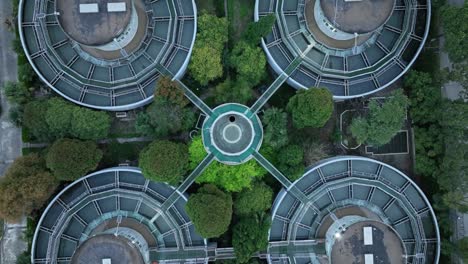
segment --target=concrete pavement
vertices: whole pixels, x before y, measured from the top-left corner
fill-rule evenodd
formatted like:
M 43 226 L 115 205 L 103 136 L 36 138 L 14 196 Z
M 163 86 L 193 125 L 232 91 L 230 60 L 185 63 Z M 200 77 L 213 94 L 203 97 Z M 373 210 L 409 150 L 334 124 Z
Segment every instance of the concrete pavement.
M 17 81 L 17 72 L 16 55 L 12 48 L 11 44 L 14 37 L 14 33 L 9 31 L 5 23 L 6 18 L 11 20 L 12 4 L 12 0 L 2 0 L 0 3 L 0 86 L 3 86 L 6 81 Z M 2 176 L 13 160 L 21 155 L 21 149 L 22 145 L 21 136 L 21 130 L 9 122 L 8 117 L 8 111 L 10 107 L 6 99 L 2 88 L 0 93 L 2 112 L 0 119 L 0 176 Z M 20 223 L 7 223 L 5 226 L 5 232 L 0 245 L 0 263 L 5 264 L 15 264 L 17 256 L 27 248 L 27 244 L 22 239 L 26 224 L 24 220 Z

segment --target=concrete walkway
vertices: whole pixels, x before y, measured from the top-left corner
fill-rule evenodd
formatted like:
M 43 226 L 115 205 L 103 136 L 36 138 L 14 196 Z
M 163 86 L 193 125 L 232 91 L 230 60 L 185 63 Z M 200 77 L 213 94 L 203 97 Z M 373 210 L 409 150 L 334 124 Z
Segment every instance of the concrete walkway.
M 2 89 L 0 93 L 2 113 L 0 117 L 0 176 L 3 176 L 5 172 L 10 165 L 17 157 L 21 156 L 21 149 L 22 145 L 21 136 L 21 130 L 8 121 L 8 113 L 10 106 L 6 100 Z M 0 1 L 0 85 L 2 88 L 6 81 L 17 81 L 17 74 L 16 55 L 11 46 L 12 41 L 14 38 L 14 33 L 9 31 L 5 23 L 6 18 L 11 20 L 12 6 L 12 1 L 8 0 Z M 27 249 L 27 244 L 22 240 L 24 228 L 27 226 L 24 219 L 20 224 L 10 223 L 5 224 L 5 232 L 3 238 L 0 242 L 0 263 L 5 264 L 15 264 L 17 256 Z

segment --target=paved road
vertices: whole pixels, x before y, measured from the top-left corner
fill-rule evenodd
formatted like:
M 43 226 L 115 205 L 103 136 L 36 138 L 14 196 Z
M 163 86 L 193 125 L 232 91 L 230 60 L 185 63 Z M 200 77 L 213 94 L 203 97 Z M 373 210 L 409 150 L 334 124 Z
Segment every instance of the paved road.
M 17 77 L 16 56 L 12 49 L 11 44 L 14 37 L 13 33 L 8 31 L 4 22 L 6 18 L 10 19 L 12 7 L 11 0 L 0 0 L 0 85 L 1 87 L 7 81 L 16 81 Z M 10 107 L 6 101 L 2 90 L 0 94 L 2 111 L 0 118 L 0 176 L 2 176 L 12 161 L 17 157 L 21 155 L 21 131 L 10 123 L 8 119 L 8 110 Z M 25 223 L 23 220 L 20 224 L 7 224 L 4 236 L 1 242 L 1 255 L 0 262 L 3 264 L 16 264 L 16 256 L 25 250 L 28 245 L 22 240 L 23 232 L 25 228 Z

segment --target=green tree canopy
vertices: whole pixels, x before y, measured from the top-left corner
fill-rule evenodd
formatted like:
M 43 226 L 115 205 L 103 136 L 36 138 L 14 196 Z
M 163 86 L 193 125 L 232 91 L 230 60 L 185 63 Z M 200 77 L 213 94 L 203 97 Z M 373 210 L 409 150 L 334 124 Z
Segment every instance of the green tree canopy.
M 277 108 L 273 107 L 266 110 L 265 111 L 262 119 L 264 127 L 264 142 L 273 148 L 278 149 L 284 146 L 288 143 L 288 132 L 287 128 L 288 122 L 288 117 L 286 112 L 282 109 Z
M 222 50 L 224 45 L 228 40 L 228 20 L 224 17 L 219 17 L 209 14 L 205 13 L 198 17 L 197 22 L 198 29 L 197 34 L 197 41 L 202 42 L 206 42 L 206 44 L 213 47 L 218 50 Z
M 443 136 L 438 126 L 432 125 L 426 128 L 424 127 L 414 127 L 415 139 L 415 150 L 417 154 L 415 158 L 415 172 L 420 175 L 424 175 L 437 177 L 438 173 L 438 161 L 443 154 Z
M 233 103 L 247 104 L 249 100 L 253 99 L 253 92 L 251 84 L 246 80 L 241 78 L 236 80 L 232 80 L 228 78 L 223 82 L 219 83 L 215 88 L 214 93 L 214 99 L 215 103 L 219 104 L 228 103 Z
M 404 83 L 405 89 L 408 91 L 410 103 L 410 114 L 413 122 L 422 125 L 437 122 L 439 121 L 441 112 L 439 111 L 441 102 L 442 101 L 440 87 L 433 84 L 433 79 L 429 73 L 412 70 L 405 76 Z
M 194 79 L 203 85 L 207 85 L 211 81 L 220 77 L 223 75 L 222 56 L 224 45 L 228 39 L 228 23 L 226 18 L 219 18 L 213 15 L 208 14 L 199 15 L 197 23 L 198 25 L 197 41 L 195 42 L 189 66 L 189 70 Z
M 82 107 L 73 106 L 73 117 L 71 125 L 71 129 L 70 134 L 74 137 L 79 139 L 88 140 L 95 140 L 105 138 L 108 136 L 111 124 L 110 116 L 105 112 L 101 111 L 97 111 Z
M 24 214 L 29 215 L 34 210 L 41 208 L 56 188 L 58 183 L 55 179 L 46 169 L 44 160 L 37 154 L 30 154 L 16 159 L 6 172 L 4 176 L 0 181 L 0 218 L 10 221 L 19 221 Z
M 304 162 L 304 151 L 300 145 L 290 144 L 279 151 L 277 158 L 278 168 L 292 181 L 293 181 L 299 178 L 303 175 L 305 169 Z
M 102 151 L 98 148 L 96 143 L 91 141 L 83 141 L 72 139 L 59 139 L 50 148 L 46 156 L 46 165 L 53 173 L 58 180 L 65 181 L 73 181 L 85 175 L 96 168 L 103 155 Z
M 466 195 L 468 188 L 468 144 L 466 140 L 468 137 L 467 126 L 468 128 L 468 104 L 461 100 L 452 102 L 448 100 L 441 106 L 444 110 L 441 122 L 445 149 L 444 155 L 440 163 L 440 169 L 439 173 L 435 175 L 441 190 L 446 192 L 443 196 L 444 203 L 450 208 L 465 212 L 468 212 L 468 198 Z
M 262 182 L 259 182 L 254 184 L 252 188 L 248 189 L 245 189 L 237 194 L 234 203 L 234 210 L 237 215 L 247 215 L 249 214 L 263 212 L 271 208 L 273 199 L 273 191 L 269 186 Z
M 462 8 L 450 5 L 446 5 L 440 9 L 441 19 L 443 27 L 445 40 L 445 49 L 448 52 L 451 59 L 458 62 L 465 60 L 468 56 L 468 41 L 465 40 L 468 38 L 468 24 L 463 21 L 468 21 L 468 2 L 465 2 Z
M 288 102 L 287 109 L 292 115 L 293 124 L 296 128 L 313 127 L 318 128 L 323 127 L 330 118 L 333 112 L 334 105 L 332 93 L 325 88 L 310 88 L 310 89 L 298 91 Z
M 184 107 L 185 106 L 189 103 L 188 99 L 186 98 L 184 92 L 175 81 L 172 81 L 170 77 L 166 76 L 162 76 L 162 77 L 158 79 L 158 82 L 157 87 L 155 91 L 155 97 L 160 97 L 165 99 L 169 102 L 174 104 L 180 107 Z
M 23 124 L 24 128 L 28 129 L 31 135 L 37 140 L 42 141 L 40 142 L 52 140 L 53 138 L 50 132 L 49 127 L 44 119 L 48 108 L 48 102 L 43 100 L 33 101 L 28 103 L 24 106 L 23 117 Z
M 71 137 L 86 140 L 95 140 L 104 138 L 108 135 L 111 123 L 110 117 L 106 112 L 100 111 L 96 111 L 82 107 L 77 106 L 67 102 L 59 98 L 53 98 L 48 101 L 48 106 L 45 117 L 45 120 L 49 128 L 50 133 L 56 138 Z
M 47 111 L 45 116 L 45 120 L 49 128 L 49 130 L 52 134 L 54 138 L 60 138 L 65 137 L 70 135 L 72 118 L 73 114 L 73 108 L 71 104 L 62 99 L 55 97 L 48 100 L 48 106 Z
M 465 238 L 460 239 L 456 242 L 457 252 L 456 252 L 463 260 L 463 262 L 468 262 L 468 237 L 463 237 Z
M 234 47 L 230 55 L 229 61 L 231 66 L 236 69 L 236 71 L 241 78 L 245 79 L 250 85 L 252 87 L 260 83 L 266 74 L 266 60 L 265 55 L 263 51 L 260 47 L 250 45 L 245 42 L 238 42 Z
M 3 87 L 5 95 L 8 101 L 13 104 L 23 105 L 31 101 L 32 97 L 32 90 L 34 90 L 26 86 L 21 83 L 18 83 L 7 81 Z
M 189 66 L 189 70 L 194 79 L 202 85 L 207 85 L 211 81 L 217 79 L 223 75 L 222 55 L 222 50 L 218 50 L 213 47 L 201 44 L 198 42 L 196 42 L 193 49 Z
M 276 19 L 275 15 L 271 14 L 273 15 L 269 15 L 261 17 L 257 22 L 254 22 L 250 23 L 244 33 L 243 38 L 247 43 L 253 46 L 255 46 L 259 44 L 262 37 L 266 37 L 271 31 Z
M 366 142 L 373 145 L 378 146 L 384 145 L 390 141 L 402 127 L 405 119 L 407 106 L 408 102 L 408 98 L 403 94 L 401 90 L 397 90 L 391 94 L 383 104 L 379 104 L 376 100 L 371 100 L 369 104 L 368 117 L 359 117 L 353 120 L 350 128 L 353 136 L 361 143 Z
M 262 215 L 255 215 L 247 217 L 241 218 L 239 222 L 234 226 L 233 231 L 233 235 L 232 242 L 234 249 L 236 257 L 237 263 L 247 263 L 253 254 L 258 251 L 267 249 L 268 243 L 268 232 L 271 226 L 271 222 L 268 215 L 260 214 Z
M 145 135 L 162 138 L 175 133 L 188 130 L 195 124 L 195 113 L 190 108 L 180 107 L 180 105 L 172 103 L 163 97 L 157 97 L 145 111 L 139 114 L 138 114 L 136 122 L 136 131 Z
M 186 205 L 187 213 L 194 224 L 196 231 L 205 238 L 211 238 L 220 236 L 228 230 L 232 215 L 232 199 L 230 195 L 223 192 L 213 185 L 204 185 L 199 189 L 197 193 L 190 196 Z
M 156 140 L 149 145 L 140 153 L 139 164 L 145 177 L 146 178 L 155 181 L 164 182 L 175 185 L 181 181 L 188 169 L 188 150 L 186 144 L 172 142 L 167 140 Z
M 250 188 L 254 180 L 261 177 L 266 174 L 265 169 L 258 164 L 254 159 L 240 165 L 232 166 L 216 162 L 216 161 L 210 164 L 200 176 L 196 180 L 197 183 L 211 183 L 228 191 L 234 192 L 238 192 L 245 188 Z M 189 146 L 190 160 L 190 165 L 193 170 L 202 160 L 206 153 L 204 149 L 201 137 L 195 137 Z

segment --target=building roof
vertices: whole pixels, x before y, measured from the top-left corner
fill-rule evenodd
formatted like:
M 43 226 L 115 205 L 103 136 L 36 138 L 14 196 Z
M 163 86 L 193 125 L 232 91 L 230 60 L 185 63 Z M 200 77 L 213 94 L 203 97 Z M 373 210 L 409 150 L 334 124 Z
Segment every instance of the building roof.
M 132 109 L 144 105 L 152 100 L 157 80 L 161 74 L 158 68 L 164 67 L 176 78 L 181 78 L 188 64 L 196 33 L 197 14 L 194 1 L 169 0 L 153 1 L 132 1 L 135 6 L 126 9 L 132 11 L 132 18 L 126 28 L 121 28 L 123 36 L 117 38 L 117 43 L 112 42 L 103 46 L 91 46 L 79 44 L 71 34 L 64 29 L 64 23 L 67 10 L 56 10 L 57 1 L 36 0 L 20 0 L 18 17 L 20 38 L 27 57 L 35 71 L 46 84 L 58 93 L 69 100 L 81 105 L 93 108 L 116 111 Z M 85 14 L 91 22 L 93 16 L 103 16 L 99 14 Z M 112 16 L 122 16 L 120 12 L 112 13 Z M 108 46 L 112 46 L 113 51 L 108 51 Z M 130 38 L 123 42 L 120 38 Z M 106 10 L 104 5 L 100 11 Z M 60 15 L 53 14 L 58 11 Z
M 333 32 L 327 35 L 323 32 L 325 23 L 334 28 L 331 21 L 327 21 L 326 16 L 316 17 L 322 13 L 314 10 L 315 0 L 256 0 L 255 19 L 272 14 L 276 16 L 276 22 L 271 33 L 261 41 L 271 67 L 279 74 L 284 73 L 292 62 L 299 57 L 303 57 L 301 64 L 290 76 L 287 83 L 297 88 L 324 87 L 328 88 L 337 100 L 347 99 L 367 95 L 383 89 L 393 83 L 407 71 L 414 61 L 421 50 L 427 37 L 430 20 L 430 0 L 421 0 L 416 2 L 401 0 L 396 0 L 389 18 L 380 26 L 368 33 L 359 35 L 346 40 L 339 40 L 331 36 Z M 349 5 L 354 3 L 345 3 Z
M 333 242 L 327 232 L 332 228 L 337 228 L 335 223 L 343 220 L 336 220 L 350 216 L 379 222 L 389 226 L 399 237 L 406 253 L 408 263 L 438 263 L 440 252 L 440 239 L 438 225 L 433 209 L 424 194 L 414 182 L 404 174 L 393 167 L 372 159 L 352 156 L 344 156 L 328 159 L 310 169 L 287 190 L 283 189 L 276 198 L 273 208 L 272 225 L 269 236 L 271 242 L 293 244 L 299 241 L 315 241 L 325 247 L 326 254 L 321 251 L 304 255 L 291 249 L 286 257 L 279 254 L 277 248 L 269 248 L 269 259 L 271 263 L 294 261 L 301 263 L 317 261 L 322 257 L 330 258 Z M 290 190 L 299 190 L 306 198 L 301 198 Z
M 153 182 L 145 179 L 137 168 L 118 167 L 99 171 L 79 179 L 66 187 L 52 200 L 39 220 L 33 241 L 31 259 L 32 263 L 72 263 L 79 252 L 89 252 L 90 248 L 77 250 L 91 238 L 116 228 L 126 228 L 135 231 L 143 237 L 147 246 L 140 251 L 145 262 L 156 260 L 162 262 L 171 260 L 182 261 L 193 261 L 198 264 L 207 262 L 206 249 L 206 240 L 195 231 L 193 224 L 185 211 L 186 197 L 167 184 Z M 121 256 L 126 257 L 134 254 L 130 252 Z

